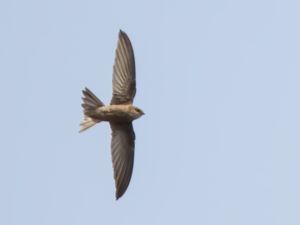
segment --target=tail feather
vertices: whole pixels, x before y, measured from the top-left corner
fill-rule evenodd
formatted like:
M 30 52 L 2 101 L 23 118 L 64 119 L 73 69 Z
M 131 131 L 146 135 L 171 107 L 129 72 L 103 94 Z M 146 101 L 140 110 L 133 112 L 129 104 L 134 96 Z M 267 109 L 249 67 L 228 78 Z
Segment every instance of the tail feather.
M 97 123 L 101 122 L 101 120 L 94 119 L 88 116 L 87 114 L 91 111 L 96 109 L 96 108 L 104 106 L 104 105 L 101 100 L 96 97 L 88 88 L 84 88 L 86 89 L 81 92 L 83 92 L 83 96 L 82 98 L 83 102 L 82 105 L 84 113 L 84 118 L 80 125 L 80 132 L 84 131 L 89 128 L 93 126 Z
M 104 106 L 104 105 L 101 100 L 97 98 L 97 96 L 92 93 L 88 88 L 84 88 L 86 89 L 82 91 L 82 92 L 84 96 L 83 98 L 82 96 L 83 104 L 83 105 L 87 105 L 91 107 L 92 108 L 94 108 Z
M 80 131 L 78 132 L 82 132 L 84 131 L 91 127 L 100 122 L 100 120 L 95 120 L 89 117 L 85 116 L 83 120 L 80 124 Z

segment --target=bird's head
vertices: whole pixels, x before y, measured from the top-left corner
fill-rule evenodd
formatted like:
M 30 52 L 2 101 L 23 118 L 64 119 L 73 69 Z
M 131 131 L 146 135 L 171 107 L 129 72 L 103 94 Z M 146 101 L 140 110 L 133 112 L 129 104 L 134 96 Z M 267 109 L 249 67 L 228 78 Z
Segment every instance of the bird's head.
M 133 111 L 135 119 L 139 118 L 140 117 L 145 114 L 142 110 L 137 107 L 133 107 Z

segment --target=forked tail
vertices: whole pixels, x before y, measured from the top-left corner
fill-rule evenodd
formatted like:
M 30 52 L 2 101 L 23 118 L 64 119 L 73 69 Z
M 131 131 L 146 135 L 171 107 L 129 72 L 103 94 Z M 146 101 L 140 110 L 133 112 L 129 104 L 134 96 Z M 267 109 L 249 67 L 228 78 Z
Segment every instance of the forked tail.
M 83 93 L 83 95 L 82 99 L 83 101 L 82 105 L 84 114 L 84 118 L 80 125 L 80 132 L 84 131 L 89 128 L 93 126 L 97 123 L 102 122 L 99 120 L 97 120 L 87 116 L 88 112 L 94 110 L 99 107 L 104 106 L 104 105 L 101 100 L 96 97 L 88 88 L 84 88 L 86 89 L 82 91 Z

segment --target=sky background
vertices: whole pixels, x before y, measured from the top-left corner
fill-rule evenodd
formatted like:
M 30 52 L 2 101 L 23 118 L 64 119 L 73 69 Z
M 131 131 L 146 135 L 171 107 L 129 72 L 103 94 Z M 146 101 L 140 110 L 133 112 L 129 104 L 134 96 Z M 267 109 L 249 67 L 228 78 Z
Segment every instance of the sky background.
M 0 178 L 0 225 L 97 225 L 101 224 L 144 225 L 168 224 L 225 225 L 263 225 L 300 224 L 300 107 L 299 103 L 300 91 L 300 2 L 295 0 L 209 1 L 130 1 L 62 0 L 32 1 L 11 0 L 0 2 L 0 96 L 1 107 Z M 135 49 L 137 77 L 137 93 L 134 104 L 143 109 L 146 115 L 134 122 L 136 137 L 136 152 L 133 176 L 128 190 L 119 201 L 115 201 L 110 150 L 110 130 L 108 124 L 100 124 L 79 135 L 79 124 L 82 119 L 81 90 L 88 86 L 104 103 L 109 103 L 111 96 L 112 67 L 119 29 L 124 30 L 129 36 Z

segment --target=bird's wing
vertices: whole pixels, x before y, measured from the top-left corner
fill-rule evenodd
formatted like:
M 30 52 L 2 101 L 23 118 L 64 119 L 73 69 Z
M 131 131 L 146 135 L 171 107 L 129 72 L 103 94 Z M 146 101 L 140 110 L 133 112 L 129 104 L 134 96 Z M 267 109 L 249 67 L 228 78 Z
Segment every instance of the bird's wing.
M 133 128 L 132 123 L 118 123 L 110 122 L 110 124 L 112 131 L 111 152 L 112 156 L 112 160 L 114 172 L 114 176 L 116 189 L 116 199 L 120 198 L 125 192 L 129 184 L 131 177 L 133 168 L 134 160 L 135 135 Z
M 112 82 L 113 88 L 113 94 L 111 104 L 132 104 L 136 91 L 136 86 L 135 65 L 134 54 L 132 46 L 130 41 L 126 33 L 120 30 L 118 43 L 115 55 L 115 60 L 113 68 L 113 78 Z

